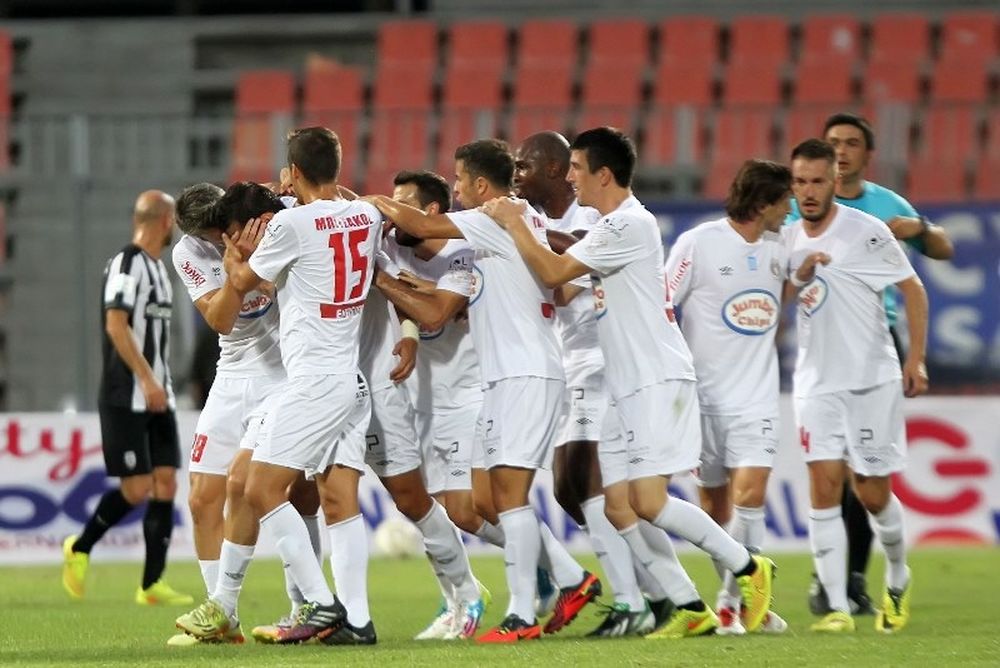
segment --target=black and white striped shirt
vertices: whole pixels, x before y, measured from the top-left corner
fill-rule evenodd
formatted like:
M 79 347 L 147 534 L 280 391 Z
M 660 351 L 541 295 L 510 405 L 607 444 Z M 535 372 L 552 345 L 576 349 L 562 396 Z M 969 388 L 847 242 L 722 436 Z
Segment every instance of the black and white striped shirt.
M 169 332 L 172 302 L 172 291 L 169 277 L 163 262 L 152 258 L 136 245 L 129 244 L 108 262 L 104 271 L 102 321 L 103 346 L 103 367 L 99 398 L 100 405 L 123 407 L 139 412 L 147 410 L 145 398 L 138 379 L 118 353 L 106 331 L 106 310 L 118 309 L 128 312 L 128 323 L 139 349 L 153 371 L 155 377 L 166 390 L 169 408 L 174 410 L 175 402 L 169 368 Z

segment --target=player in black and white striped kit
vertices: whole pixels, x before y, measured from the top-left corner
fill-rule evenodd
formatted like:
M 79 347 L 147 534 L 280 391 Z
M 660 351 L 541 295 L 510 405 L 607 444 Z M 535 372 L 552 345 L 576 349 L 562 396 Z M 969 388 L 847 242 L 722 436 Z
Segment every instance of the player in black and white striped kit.
M 173 197 L 155 189 L 140 194 L 133 213 L 133 240 L 107 264 L 102 291 L 103 355 L 102 376 L 98 400 L 104 456 L 108 475 L 121 478 L 121 486 L 104 494 L 80 535 L 68 537 L 64 543 L 63 585 L 72 598 L 82 598 L 90 551 L 103 535 L 135 507 L 148 499 L 143 525 L 147 553 L 141 585 L 134 598 L 138 604 L 191 604 L 192 597 L 176 592 L 161 580 L 173 526 L 173 505 L 180 454 L 169 365 L 169 331 L 172 297 L 169 275 L 159 256 L 170 242 L 175 210 Z

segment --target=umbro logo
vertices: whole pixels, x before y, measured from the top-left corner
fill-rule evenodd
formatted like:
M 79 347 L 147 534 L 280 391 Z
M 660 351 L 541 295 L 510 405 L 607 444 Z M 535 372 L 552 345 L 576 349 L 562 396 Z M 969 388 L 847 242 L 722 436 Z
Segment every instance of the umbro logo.
M 630 459 L 629 463 L 635 465 L 642 463 L 645 459 L 641 457 L 636 457 L 631 459 Z
M 825 548 L 818 551 L 814 553 L 814 558 L 821 559 L 834 550 L 831 548 Z
M 729 265 L 725 265 L 718 268 L 719 272 L 721 276 L 726 277 L 733 275 L 734 271 L 733 267 Z
M 490 447 L 489 449 L 488 447 L 486 452 L 491 455 L 496 453 L 496 448 L 494 447 Z
M 238 572 L 225 572 L 225 576 L 231 579 L 235 580 L 239 580 L 243 578 L 245 574 L 245 571 L 240 571 Z
M 593 423 L 594 422 L 590 419 L 586 417 L 581 417 L 576 420 L 577 425 L 578 424 L 583 425 L 588 425 Z
M 464 472 L 460 470 L 453 470 L 450 475 L 453 477 L 460 477 L 464 475 Z

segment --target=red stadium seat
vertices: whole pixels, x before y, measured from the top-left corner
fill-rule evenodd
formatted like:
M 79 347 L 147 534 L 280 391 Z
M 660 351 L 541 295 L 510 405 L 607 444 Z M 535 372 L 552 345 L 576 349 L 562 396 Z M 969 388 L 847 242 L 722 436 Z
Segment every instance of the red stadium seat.
M 553 67 L 539 66 L 520 66 L 518 70 L 510 121 L 507 136 L 513 144 L 519 142 L 529 135 L 540 131 L 549 130 L 564 132 L 568 124 L 568 117 L 571 105 L 572 84 L 571 71 L 562 65 Z
M 4 78 L 9 77 L 13 70 L 13 42 L 11 36 L 6 32 L 0 29 L 0 78 Z
M 946 15 L 942 23 L 942 27 L 939 59 L 947 61 L 976 62 L 987 63 L 998 55 L 998 14 L 994 11 L 958 11 Z
M 900 61 L 874 60 L 869 62 L 863 78 L 863 98 L 870 103 L 884 103 L 888 102 L 911 103 L 917 103 L 920 94 L 919 75 L 919 64 L 915 61 Z
M 529 20 L 521 24 L 519 33 L 518 66 L 533 65 L 571 68 L 577 61 L 577 27 L 574 22 L 562 20 Z
M 394 109 L 376 110 L 373 114 L 371 122 L 371 137 L 368 154 L 365 183 L 368 192 L 380 192 L 373 189 L 373 183 L 385 184 L 385 175 L 404 169 L 420 169 L 428 167 L 429 145 L 428 110 L 415 109 Z
M 641 101 L 642 86 L 641 69 L 634 63 L 615 64 L 610 62 L 604 63 L 591 61 L 585 74 L 582 91 L 581 114 L 576 125 L 578 131 L 596 126 L 609 125 L 619 128 L 628 133 L 633 134 L 637 114 Z
M 780 68 L 780 64 L 763 62 L 759 64 L 746 61 L 737 61 L 727 66 L 723 98 L 728 105 L 744 104 L 778 104 L 781 100 L 782 86 Z
M 949 60 L 935 62 L 931 85 L 931 92 L 932 100 L 936 102 L 977 102 L 984 101 L 988 98 L 989 78 L 989 73 L 986 62 L 973 60 L 967 61 Z
M 728 195 L 732 181 L 744 160 L 735 158 L 731 156 L 715 156 L 709 161 L 703 182 L 701 195 L 704 199 L 721 201 L 725 199 Z
M 705 151 L 703 111 L 692 107 L 673 107 L 657 105 L 648 114 L 644 123 L 645 137 L 639 157 L 643 165 L 651 167 L 692 166 L 699 164 L 702 160 Z
M 923 138 L 920 149 L 917 153 L 918 159 L 928 162 L 936 161 L 962 163 L 977 152 L 979 137 L 977 122 L 978 114 L 975 108 L 963 105 L 959 106 L 939 103 L 928 108 L 921 124 Z
M 695 61 L 689 64 L 670 62 L 661 62 L 655 74 L 653 97 L 655 104 L 664 106 L 683 105 L 709 106 L 713 101 L 713 63 Z
M 432 71 L 414 70 L 404 67 L 379 64 L 375 77 L 373 106 L 375 110 L 397 109 L 404 110 L 416 109 L 429 110 L 433 103 L 433 75 Z
M 974 197 L 979 200 L 995 202 L 1000 202 L 1000 159 L 995 158 L 983 157 L 975 168 L 974 191 Z
M 800 63 L 810 63 L 816 61 L 828 62 L 832 60 L 853 63 L 861 56 L 861 38 L 859 21 L 854 17 L 849 15 L 814 15 L 806 17 L 802 23 L 802 41 Z
M 794 99 L 799 103 L 849 104 L 853 97 L 851 64 L 846 61 L 834 59 L 801 61 L 796 70 L 794 88 Z
M 783 16 L 751 15 L 736 18 L 729 23 L 730 45 L 728 62 L 732 63 L 761 65 L 768 64 L 781 65 L 789 60 L 789 35 L 788 26 Z
M 774 111 L 768 107 L 747 108 L 741 107 L 732 109 L 722 108 L 717 112 L 714 126 L 712 156 L 714 160 L 734 160 L 740 163 L 749 158 L 760 158 L 769 159 L 775 156 L 771 142 Z
M 364 110 L 362 73 L 356 68 L 340 66 L 335 63 L 321 66 L 311 65 L 307 70 L 304 84 L 302 125 L 309 126 L 317 125 L 331 128 L 337 133 L 342 145 L 343 160 L 339 182 L 349 188 L 356 185 L 355 178 L 359 161 L 359 129 Z
M 472 67 L 483 68 L 486 76 L 493 72 L 498 72 L 506 68 L 508 59 L 508 30 L 505 24 L 498 21 L 473 20 L 454 23 L 449 30 L 449 47 L 446 69 L 450 71 L 456 67 Z
M 911 164 L 909 169 L 907 193 L 910 200 L 922 203 L 955 203 L 967 200 L 964 168 L 962 162 L 946 162 L 935 159 L 928 161 L 918 161 Z
M 930 36 L 928 18 L 922 14 L 891 13 L 877 16 L 871 25 L 869 61 L 920 63 L 926 58 L 929 50 Z
M 667 19 L 659 24 L 660 45 L 659 52 L 659 64 L 669 63 L 673 65 L 685 65 L 693 66 L 698 63 L 705 63 L 712 65 L 719 61 L 719 25 L 715 19 L 705 16 L 689 16 Z
M 236 89 L 236 117 L 234 121 L 231 180 L 274 181 L 282 149 L 280 137 L 276 136 L 275 117 L 281 114 L 288 116 L 289 122 L 294 112 L 295 100 L 295 80 L 292 72 L 272 70 L 245 71 L 238 79 Z
M 412 69 L 433 70 L 437 63 L 437 26 L 434 22 L 423 20 L 388 21 L 380 25 L 377 38 L 377 59 L 380 66 L 401 65 Z
M 649 27 L 646 22 L 639 19 L 614 19 L 592 22 L 589 31 L 588 59 L 590 63 L 644 66 L 648 63 L 650 42 Z
M 821 138 L 826 119 L 835 113 L 842 112 L 857 112 L 853 105 L 825 104 L 800 104 L 790 107 L 781 126 L 782 134 L 781 148 L 779 152 L 778 159 L 786 162 L 790 157 L 791 150 L 799 143 L 810 138 Z

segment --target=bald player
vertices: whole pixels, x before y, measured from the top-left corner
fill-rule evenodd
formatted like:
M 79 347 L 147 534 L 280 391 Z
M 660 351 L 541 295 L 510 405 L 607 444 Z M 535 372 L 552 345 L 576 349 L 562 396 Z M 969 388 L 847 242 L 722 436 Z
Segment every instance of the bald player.
M 104 457 L 108 476 L 121 478 L 120 486 L 104 494 L 80 535 L 68 536 L 63 544 L 64 561 L 62 583 L 71 598 L 81 599 L 85 592 L 85 578 L 91 550 L 109 529 L 123 519 L 135 506 L 149 500 L 143 521 L 146 555 L 141 584 L 135 595 L 135 602 L 142 605 L 170 604 L 181 605 L 192 604 L 192 597 L 175 591 L 161 579 L 173 526 L 173 505 L 180 454 L 169 365 L 169 326 L 172 303 L 171 282 L 160 254 L 171 242 L 175 208 L 174 198 L 159 190 L 143 191 L 135 203 L 132 241 L 107 263 L 102 283 L 103 365 L 98 399 Z

